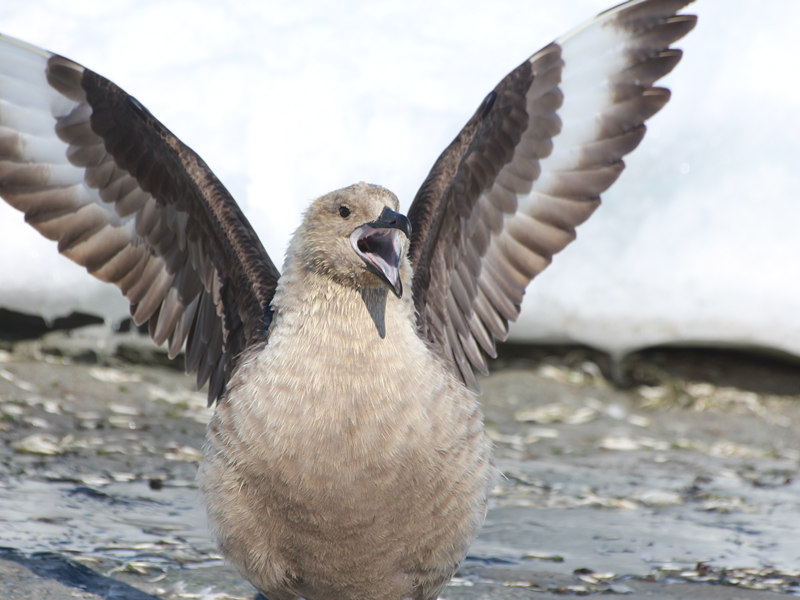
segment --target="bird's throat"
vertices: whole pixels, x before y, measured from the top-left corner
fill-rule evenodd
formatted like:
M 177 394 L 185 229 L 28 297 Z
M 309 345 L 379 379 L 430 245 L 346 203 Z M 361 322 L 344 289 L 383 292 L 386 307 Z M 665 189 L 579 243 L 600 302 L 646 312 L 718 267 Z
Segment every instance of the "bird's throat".
M 384 287 L 375 287 L 371 288 L 363 288 L 359 292 L 369 315 L 375 325 L 378 335 L 383 339 L 386 335 L 386 305 L 388 297 L 388 288 Z

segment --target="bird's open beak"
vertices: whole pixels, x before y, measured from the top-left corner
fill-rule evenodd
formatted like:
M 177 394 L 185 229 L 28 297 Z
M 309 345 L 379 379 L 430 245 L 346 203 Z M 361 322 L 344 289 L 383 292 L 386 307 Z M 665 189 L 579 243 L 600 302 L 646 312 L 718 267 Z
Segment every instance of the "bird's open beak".
M 350 242 L 355 251 L 364 261 L 368 269 L 372 271 L 387 283 L 398 298 L 402 297 L 402 283 L 400 279 L 399 269 L 403 251 L 403 242 L 400 236 L 402 232 L 409 239 L 411 235 L 411 224 L 406 216 L 385 207 L 377 220 L 372 222 L 366 223 L 355 229 L 350 236 Z

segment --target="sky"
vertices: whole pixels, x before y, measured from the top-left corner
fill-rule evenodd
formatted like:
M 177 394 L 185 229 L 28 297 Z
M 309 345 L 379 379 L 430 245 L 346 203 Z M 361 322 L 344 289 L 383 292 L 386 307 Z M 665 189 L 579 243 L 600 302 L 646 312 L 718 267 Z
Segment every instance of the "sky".
M 433 162 L 496 83 L 529 55 L 611 5 L 599 0 L 470 3 L 461 1 L 306 1 L 177 2 L 160 0 L 74 1 L 7 0 L 0 5 L 0 31 L 70 57 L 113 80 L 136 97 L 207 162 L 241 204 L 277 265 L 282 263 L 286 243 L 310 199 L 362 179 L 393 189 L 406 209 Z M 674 92 L 668 105 L 648 123 L 648 136 L 626 160 L 627 169 L 573 243 L 529 286 L 520 320 L 511 331 L 513 339 L 587 343 L 617 355 L 652 344 L 685 343 L 761 346 L 800 354 L 800 320 L 796 309 L 800 295 L 800 205 L 800 135 L 796 134 L 800 91 L 795 75 L 800 69 L 795 27 L 800 20 L 800 3 L 790 0 L 700 0 L 689 9 L 700 16 L 697 28 L 678 44 L 686 54 L 674 72 L 662 82 Z M 117 319 L 128 311 L 116 288 L 95 282 L 22 222 L 21 215 L 0 204 L 0 305 L 55 316 L 79 308 Z

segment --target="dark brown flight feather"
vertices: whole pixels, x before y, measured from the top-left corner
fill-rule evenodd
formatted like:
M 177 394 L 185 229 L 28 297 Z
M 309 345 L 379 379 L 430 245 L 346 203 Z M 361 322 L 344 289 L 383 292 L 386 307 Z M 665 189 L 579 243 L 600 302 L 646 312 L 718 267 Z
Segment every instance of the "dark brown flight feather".
M 676 66 L 682 52 L 669 46 L 693 28 L 697 17 L 675 14 L 692 0 L 653 0 L 605 11 L 586 26 L 540 50 L 502 80 L 436 162 L 409 210 L 413 231 L 409 256 L 414 267 L 413 292 L 420 334 L 469 386 L 478 387 L 472 369 L 487 373 L 485 355 L 496 356 L 495 342 L 508 336 L 508 322 L 518 317 L 524 292 L 531 279 L 548 266 L 553 256 L 575 238 L 575 227 L 587 219 L 600 203 L 599 195 L 613 183 L 624 168 L 622 157 L 636 147 L 646 131 L 643 123 L 669 100 L 669 91 L 652 85 Z M 592 106 L 583 96 L 594 94 L 599 98 Z
M 57 109 L 52 125 L 66 152 L 66 157 L 31 155 L 30 137 L 0 121 L 0 194 L 13 206 L 24 212 L 26 220 L 47 238 L 58 241 L 58 250 L 100 279 L 117 285 L 131 304 L 131 314 L 137 324 L 148 323 L 151 336 L 158 345 L 167 342 L 171 358 L 186 344 L 186 371 L 197 370 L 198 387 L 209 381 L 209 403 L 218 399 L 242 349 L 266 335 L 271 301 L 279 274 L 241 210 L 204 162 L 134 99 L 110 81 L 65 58 L 26 47 L 28 54 L 20 53 L 20 61 L 31 61 L 30 70 L 46 68 L 46 81 L 53 90 L 42 91 L 40 81 L 22 81 L 23 112 L 50 94 Z

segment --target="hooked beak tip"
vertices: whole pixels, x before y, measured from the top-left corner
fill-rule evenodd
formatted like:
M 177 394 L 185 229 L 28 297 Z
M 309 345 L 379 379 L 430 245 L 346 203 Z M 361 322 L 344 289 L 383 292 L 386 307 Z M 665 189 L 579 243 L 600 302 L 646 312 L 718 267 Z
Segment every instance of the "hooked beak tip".
M 378 219 L 369 224 L 375 227 L 392 228 L 398 229 L 404 233 L 409 240 L 412 234 L 412 227 L 410 221 L 406 215 L 393 210 L 388 207 L 384 207 Z

